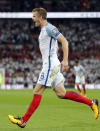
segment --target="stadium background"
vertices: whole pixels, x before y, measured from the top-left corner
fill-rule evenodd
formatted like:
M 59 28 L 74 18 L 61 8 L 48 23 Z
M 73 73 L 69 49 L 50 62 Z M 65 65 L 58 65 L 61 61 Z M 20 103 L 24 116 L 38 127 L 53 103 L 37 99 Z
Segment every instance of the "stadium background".
M 56 26 L 68 40 L 69 44 L 69 64 L 70 68 L 67 74 L 65 72 L 64 75 L 66 80 L 64 85 L 70 89 L 68 90 L 75 90 L 69 88 L 74 86 L 74 76 L 72 72 L 73 68 L 73 64 L 75 59 L 79 57 L 80 63 L 84 65 L 87 71 L 86 76 L 86 82 L 95 89 L 93 90 L 87 90 L 87 94 L 89 98 L 94 98 L 96 97 L 100 100 L 99 90 L 96 90 L 96 88 L 100 88 L 100 42 L 100 4 L 99 0 L 80 0 L 76 1 L 70 0 L 35 0 L 0 0 L 0 69 L 5 69 L 5 82 L 6 86 L 0 86 L 0 88 L 7 89 L 31 88 L 34 87 L 38 77 L 39 71 L 40 73 L 42 63 L 41 59 L 41 55 L 38 46 L 38 41 L 39 29 L 35 28 L 30 18 L 26 19 L 22 18 L 18 19 L 19 18 L 7 18 L 9 13 L 31 12 L 33 8 L 38 7 L 44 7 L 49 12 L 55 12 L 67 13 L 72 13 L 73 18 L 50 18 L 47 20 Z M 88 108 L 77 103 L 69 102 L 63 102 L 60 100 L 56 99 L 54 93 L 48 89 L 44 94 L 44 98 L 42 102 L 41 107 L 35 114 L 35 118 L 34 116 L 29 123 L 29 127 L 24 130 L 49 131 L 64 131 L 68 130 L 73 131 L 75 130 L 80 131 L 99 131 L 100 127 L 100 120 L 96 121 L 93 120 L 93 114 L 87 111 Z M 0 131 L 5 131 L 21 130 L 17 127 L 10 125 L 6 116 L 10 113 L 17 115 L 26 111 L 29 101 L 30 102 L 32 95 L 32 91 L 27 89 L 23 90 L 0 90 Z M 82 17 L 86 18 L 74 18 L 74 13 L 83 13 Z M 62 59 L 62 51 L 60 43 L 58 56 L 61 61 Z M 49 118 L 48 120 L 47 115 Z M 92 15 L 89 14 L 92 13 Z

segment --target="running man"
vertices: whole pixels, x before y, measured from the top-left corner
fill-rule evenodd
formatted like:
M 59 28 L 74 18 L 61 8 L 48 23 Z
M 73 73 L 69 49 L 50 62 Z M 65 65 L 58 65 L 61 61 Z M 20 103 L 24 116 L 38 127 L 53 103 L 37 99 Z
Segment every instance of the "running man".
M 79 89 L 79 91 L 82 96 L 82 91 L 80 87 L 80 84 L 82 86 L 84 93 L 85 98 L 86 97 L 86 93 L 85 84 L 85 75 L 86 73 L 84 67 L 81 65 L 80 65 L 78 60 L 75 60 L 74 72 L 75 74 L 75 86 L 76 84 L 78 91 Z
M 43 67 L 41 71 L 36 85 L 34 91 L 34 95 L 32 101 L 29 106 L 25 114 L 21 117 L 17 118 L 11 115 L 8 115 L 9 119 L 12 123 L 16 124 L 20 127 L 23 128 L 27 125 L 26 124 L 39 105 L 42 97 L 42 94 L 46 88 L 44 87 L 49 86 L 51 86 L 58 97 L 62 99 L 69 99 L 74 101 L 79 102 L 86 104 L 90 107 L 91 107 L 94 113 L 94 116 L 96 120 L 98 117 L 99 112 L 98 111 L 98 100 L 92 100 L 85 97 L 75 92 L 71 91 L 66 91 L 66 89 L 64 87 L 64 79 L 63 75 L 60 71 L 61 68 L 62 72 L 67 71 L 69 67 L 68 66 L 68 43 L 64 36 L 60 33 L 56 27 L 51 24 L 47 22 L 47 11 L 43 8 L 34 8 L 32 12 L 33 16 L 32 18 L 36 27 L 40 27 L 41 29 L 41 31 L 39 37 L 39 45 L 42 56 L 43 63 Z M 57 56 L 57 41 L 61 42 L 63 51 L 63 61 L 60 63 Z

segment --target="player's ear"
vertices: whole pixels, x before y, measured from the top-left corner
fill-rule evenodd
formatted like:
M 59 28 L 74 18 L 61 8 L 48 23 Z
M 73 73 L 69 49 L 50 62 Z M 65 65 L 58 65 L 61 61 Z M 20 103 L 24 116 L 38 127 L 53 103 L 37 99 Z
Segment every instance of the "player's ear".
M 43 20 L 42 16 L 38 17 L 41 19 L 39 20 Z

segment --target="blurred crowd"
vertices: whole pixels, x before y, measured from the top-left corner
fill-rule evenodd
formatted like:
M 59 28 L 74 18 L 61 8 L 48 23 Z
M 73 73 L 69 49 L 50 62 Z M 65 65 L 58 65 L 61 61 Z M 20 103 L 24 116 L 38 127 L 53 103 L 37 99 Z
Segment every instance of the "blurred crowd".
M 33 84 L 37 81 L 39 73 L 42 67 L 42 62 L 41 55 L 39 51 L 38 42 L 39 29 L 35 28 L 30 20 L 29 21 L 17 20 L 4 20 L 0 21 L 0 68 L 5 68 L 6 74 L 6 82 L 9 84 L 24 84 L 27 88 L 28 84 Z M 96 83 L 96 84 L 100 83 L 100 52 L 100 37 L 99 39 L 100 33 L 100 25 L 98 20 L 94 21 L 95 20 L 84 20 L 84 21 L 80 19 L 81 20 L 66 20 L 52 21 L 50 22 L 57 26 L 60 31 L 67 39 L 69 43 L 69 64 L 70 68 L 68 72 L 69 73 L 64 73 L 65 79 L 65 85 L 73 85 L 75 76 L 74 77 L 73 71 L 74 61 L 75 59 L 79 59 L 80 63 L 85 67 L 87 73 L 86 74 L 86 82 L 89 83 Z M 58 57 L 61 61 L 63 56 L 62 52 L 62 48 L 59 42 L 59 48 Z
M 28 86 L 28 84 L 32 84 L 36 82 L 42 65 L 42 61 L 40 55 L 37 50 L 35 51 L 32 50 L 34 49 L 30 46 L 26 45 L 9 45 L 3 46 L 5 45 L 1 46 L 0 47 L 0 53 L 1 51 L 0 60 L 0 68 L 5 68 L 6 74 L 6 83 L 9 84 L 25 84 L 25 86 Z
M 0 23 L 0 43 L 5 44 L 9 44 L 7 43 L 12 44 L 24 44 L 31 43 L 35 43 L 35 40 L 34 42 L 32 34 L 36 32 L 33 31 L 33 27 L 34 28 L 32 23 L 30 22 L 32 21 L 29 21 L 25 20 L 23 21 L 19 20 L 1 20 Z M 25 23 L 23 22 L 25 21 L 26 22 Z
M 0 12 L 31 12 L 33 8 L 39 7 L 43 7 L 43 8 L 47 9 L 48 12 L 68 12 L 81 11 L 79 12 L 84 11 L 100 11 L 100 6 L 99 2 L 100 4 L 99 0 L 91 0 L 93 1 L 85 0 L 80 0 L 76 1 L 72 0 L 58 0 L 60 1 L 54 0 L 0 0 Z

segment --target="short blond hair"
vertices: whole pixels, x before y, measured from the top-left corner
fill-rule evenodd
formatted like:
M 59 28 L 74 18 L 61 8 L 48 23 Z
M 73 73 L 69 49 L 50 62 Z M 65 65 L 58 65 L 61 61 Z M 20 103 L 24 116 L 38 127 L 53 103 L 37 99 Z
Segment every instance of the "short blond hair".
M 35 8 L 31 11 L 34 12 L 38 12 L 39 16 L 42 16 L 43 19 L 47 19 L 47 11 L 43 8 Z

